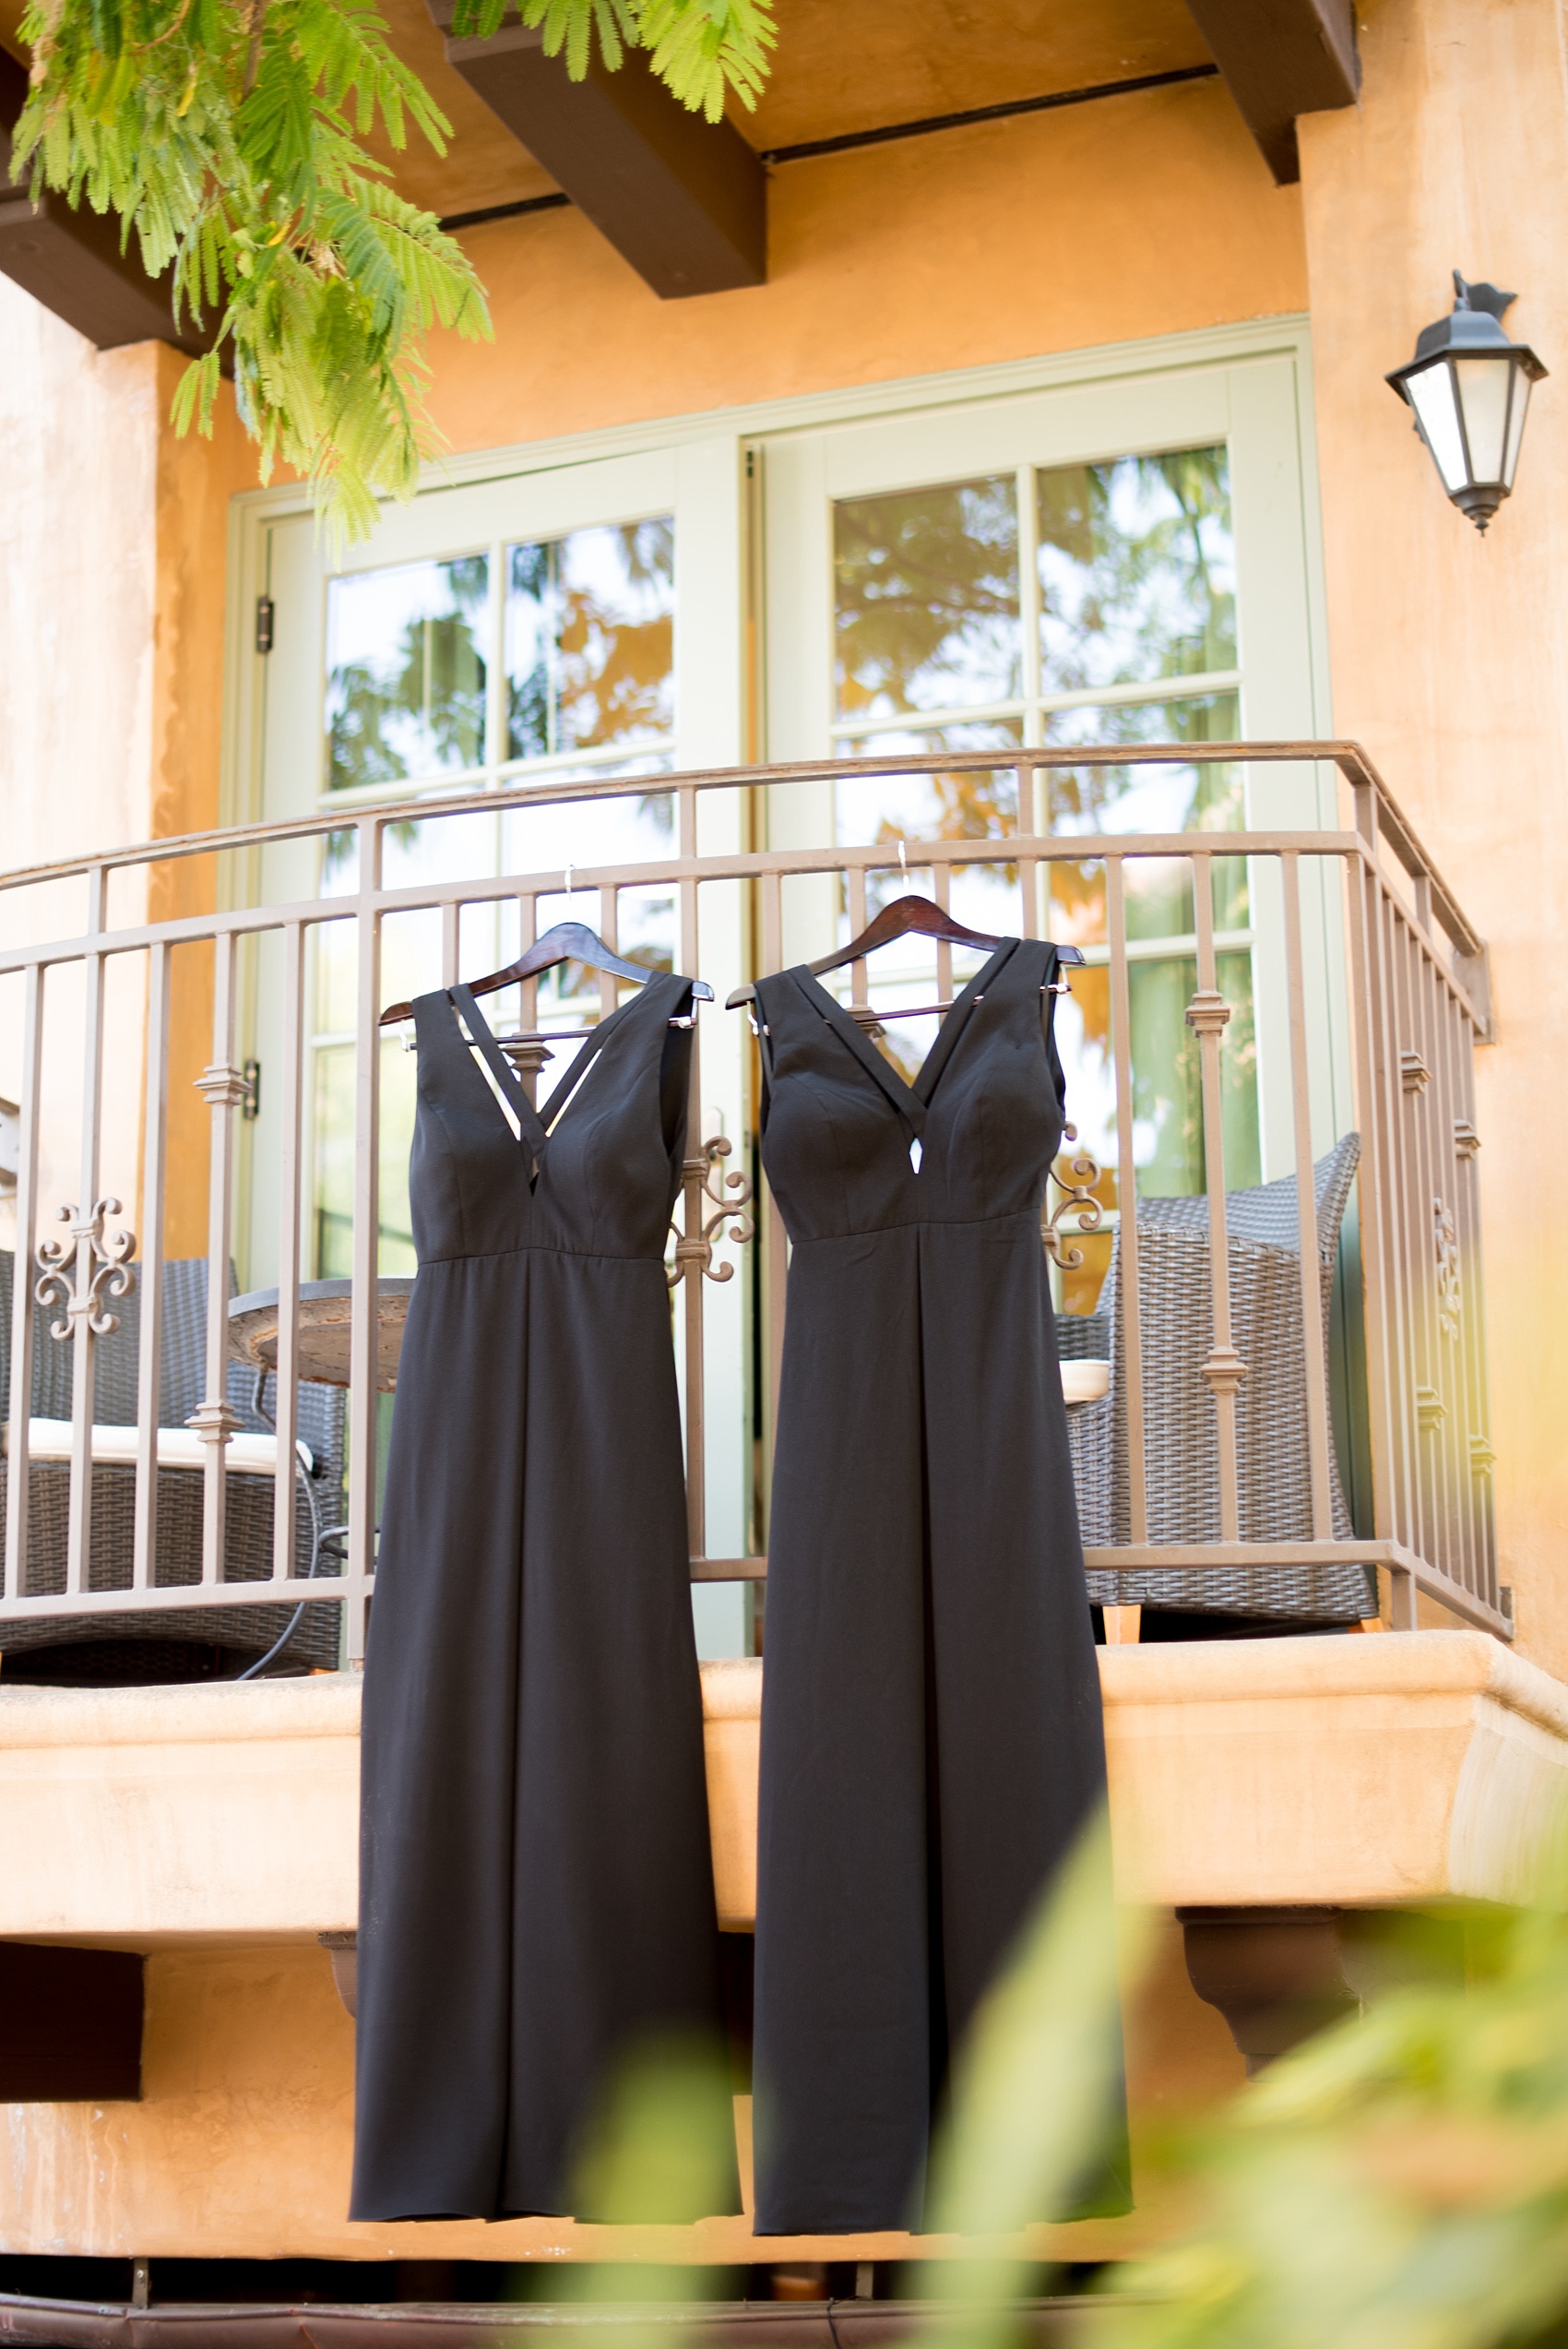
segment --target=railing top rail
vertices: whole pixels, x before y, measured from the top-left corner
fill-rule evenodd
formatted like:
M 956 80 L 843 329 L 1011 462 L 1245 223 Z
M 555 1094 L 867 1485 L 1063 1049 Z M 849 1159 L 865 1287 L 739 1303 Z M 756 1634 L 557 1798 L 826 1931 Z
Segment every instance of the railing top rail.
M 684 791 L 707 791 L 892 775 L 1161 765 L 1332 762 L 1363 802 L 1360 828 L 1369 840 L 1384 839 L 1408 876 L 1428 885 L 1434 915 L 1461 956 L 1479 956 L 1483 945 L 1362 747 L 1353 741 L 1310 740 L 1000 747 L 969 752 L 911 753 L 566 780 L 447 793 L 429 789 L 394 800 L 362 801 L 302 817 L 215 828 L 0 874 L 0 892 L 149 864 L 315 838 L 368 825 L 379 828 L 481 812 Z

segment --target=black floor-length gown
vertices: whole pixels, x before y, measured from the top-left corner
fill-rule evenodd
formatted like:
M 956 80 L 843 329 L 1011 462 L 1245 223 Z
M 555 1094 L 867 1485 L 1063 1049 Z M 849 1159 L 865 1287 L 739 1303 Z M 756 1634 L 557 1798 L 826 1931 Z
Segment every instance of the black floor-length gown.
M 763 1158 L 792 1243 L 770 1525 L 763 1704 L 755 2003 L 757 2232 L 778 2234 L 891 2229 L 921 2224 L 928 2138 L 951 2046 L 1105 1785 L 1100 1704 L 1039 1219 L 1048 1172 L 1062 1139 L 1063 1079 L 1048 1031 L 1056 949 L 1040 942 L 1006 941 L 958 997 L 913 1089 L 803 967 L 762 980 L 756 991 L 766 1085 Z M 1111 2178 L 1076 2207 L 1124 2208 L 1125 2185 Z
M 574 2161 L 620 2063 L 646 2044 L 722 2034 L 719 1966 L 675 1377 L 663 1250 L 683 1144 L 691 1033 L 669 1023 L 691 1009 L 690 981 L 657 976 L 591 1034 L 548 1138 L 465 988 L 416 1001 L 420 1091 L 410 1186 L 419 1268 L 400 1361 L 364 1688 L 354 2219 L 570 2213 Z M 460 1032 L 457 1005 L 524 1127 L 517 1137 Z

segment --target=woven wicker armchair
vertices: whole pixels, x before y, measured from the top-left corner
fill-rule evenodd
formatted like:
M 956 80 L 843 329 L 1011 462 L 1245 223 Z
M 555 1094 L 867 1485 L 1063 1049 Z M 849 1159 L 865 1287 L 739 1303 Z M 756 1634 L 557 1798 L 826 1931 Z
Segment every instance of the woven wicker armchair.
M 1226 1196 L 1233 1343 L 1248 1367 L 1236 1401 L 1240 1534 L 1245 1541 L 1289 1543 L 1312 1536 L 1296 1182 L 1290 1177 Z M 1220 1540 L 1218 1436 L 1213 1402 L 1200 1369 L 1212 1343 L 1208 1204 L 1199 1197 L 1139 1199 L 1136 1205 L 1149 1543 L 1196 1543 Z M 1265 1569 L 1197 1568 L 1182 1573 L 1091 1572 L 1094 1602 L 1253 1618 L 1331 1622 L 1360 1619 L 1377 1612 L 1375 1572 L 1360 1567 L 1282 1566 Z M 1063 1353 L 1108 1355 L 1113 1367 L 1106 1399 L 1069 1414 L 1083 1537 L 1088 1546 L 1112 1546 L 1131 1540 L 1125 1386 L 1119 1306 L 1120 1234 L 1096 1314 L 1058 1322 Z M 1359 1161 L 1360 1137 L 1350 1133 L 1314 1169 L 1317 1241 L 1325 1340 L 1340 1229 Z M 1330 1493 L 1334 1538 L 1348 1541 L 1353 1532 L 1336 1461 L 1330 1450 Z
M 278 1604 L 52 1617 L 7 1623 L 0 1631 L 6 1667 L 25 1651 L 46 1649 L 96 1651 L 93 1678 L 165 1678 L 191 1645 L 223 1651 L 225 1671 L 241 1668 L 272 1650 L 291 1620 L 292 1606 Z M 345 1398 L 341 1389 L 306 1382 L 299 1389 L 299 1437 L 311 1457 L 310 1490 L 303 1462 L 295 1479 L 294 1572 L 329 1574 L 337 1570 L 331 1555 L 317 1556 L 317 1528 L 336 1526 L 342 1516 Z M 160 1426 L 180 1429 L 205 1395 L 207 1260 L 184 1258 L 163 1266 Z M 135 1467 L 99 1461 L 94 1466 L 89 1586 L 94 1592 L 130 1587 L 134 1554 Z M 200 1581 L 204 1478 L 199 1469 L 159 1467 L 155 1584 L 172 1587 Z M 55 1593 L 65 1590 L 70 1470 L 64 1461 L 30 1461 L 29 1538 L 23 1595 Z M 226 1481 L 226 1572 L 231 1580 L 266 1580 L 272 1571 L 274 1490 L 270 1475 L 232 1473 Z M 94 1425 L 99 1427 L 133 1426 L 137 1418 L 141 1289 L 114 1305 L 121 1327 L 95 1345 Z M 30 1416 L 57 1423 L 72 1416 L 73 1347 L 52 1340 L 41 1318 L 35 1349 Z M 340 1608 L 309 1604 L 276 1662 L 281 1671 L 338 1664 Z M 14 1258 L 0 1251 L 0 1422 L 8 1413 Z M 244 1433 L 270 1434 L 269 1422 L 258 1413 L 255 1374 L 231 1366 L 227 1399 Z M 104 1643 L 128 1643 L 123 1664 L 101 1663 Z M 0 1460 L 0 1512 L 5 1507 L 9 1464 Z

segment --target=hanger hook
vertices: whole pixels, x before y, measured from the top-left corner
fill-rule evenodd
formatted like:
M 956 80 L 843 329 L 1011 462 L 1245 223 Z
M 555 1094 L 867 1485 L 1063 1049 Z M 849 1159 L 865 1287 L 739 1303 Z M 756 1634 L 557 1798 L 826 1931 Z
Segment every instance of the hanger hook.
M 901 835 L 897 844 L 901 875 L 907 879 L 908 876 L 907 853 L 906 841 Z
M 568 898 L 573 891 L 575 866 L 573 863 L 568 862 L 564 867 L 564 893 Z

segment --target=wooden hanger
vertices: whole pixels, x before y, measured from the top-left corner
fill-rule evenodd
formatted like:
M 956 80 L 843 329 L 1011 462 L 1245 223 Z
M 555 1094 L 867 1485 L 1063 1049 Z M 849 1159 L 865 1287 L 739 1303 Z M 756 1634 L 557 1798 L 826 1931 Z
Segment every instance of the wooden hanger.
M 923 895 L 909 894 L 886 905 L 857 937 L 844 948 L 821 958 L 807 966 L 812 975 L 819 977 L 848 962 L 854 961 L 905 936 L 919 935 L 957 945 L 994 951 L 1007 941 L 1002 936 L 974 932 Z M 950 1009 L 950 1006 L 937 1005 L 876 1014 L 879 1019 L 923 1016 Z M 727 1009 L 755 1002 L 754 985 L 738 987 L 727 999 Z M 1057 948 L 1059 961 L 1064 965 L 1083 965 L 1085 959 L 1077 948 L 1068 945 Z
M 554 924 L 515 961 L 503 970 L 469 984 L 470 993 L 477 997 L 527 980 L 550 968 L 573 960 L 601 972 L 644 984 L 658 973 L 647 965 L 631 962 L 618 956 L 598 935 L 582 923 L 564 922 Z M 413 1008 L 411 1002 L 400 1002 L 383 1010 L 378 1025 L 386 1026 L 411 1019 Z M 713 990 L 706 982 L 692 981 L 693 1000 L 713 1001 Z M 581 1031 L 563 1031 L 575 1040 Z

